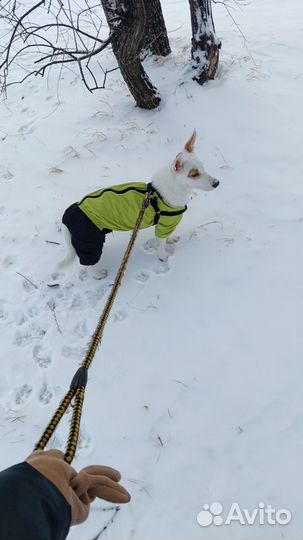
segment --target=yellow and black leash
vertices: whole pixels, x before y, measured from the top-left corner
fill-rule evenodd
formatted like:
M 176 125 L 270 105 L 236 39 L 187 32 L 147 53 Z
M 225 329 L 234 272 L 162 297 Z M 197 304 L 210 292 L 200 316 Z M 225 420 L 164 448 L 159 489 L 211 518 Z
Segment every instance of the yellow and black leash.
M 146 193 L 142 207 L 138 216 L 137 220 L 114 283 L 110 294 L 89 345 L 84 359 L 81 366 L 76 372 L 71 382 L 70 387 L 54 414 L 40 439 L 33 450 L 44 450 L 64 414 L 73 400 L 73 412 L 71 421 L 68 441 L 64 458 L 65 461 L 70 464 L 74 457 L 76 450 L 79 434 L 82 410 L 85 394 L 85 390 L 87 382 L 87 374 L 103 335 L 104 328 L 108 318 L 124 274 L 132 250 L 146 210 L 150 203 L 152 193 L 150 187 Z

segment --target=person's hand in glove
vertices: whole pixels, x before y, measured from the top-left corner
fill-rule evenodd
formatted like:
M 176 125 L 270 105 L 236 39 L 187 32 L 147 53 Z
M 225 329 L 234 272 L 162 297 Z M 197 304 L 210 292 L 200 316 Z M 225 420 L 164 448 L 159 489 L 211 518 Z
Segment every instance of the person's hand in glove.
M 34 468 L 56 485 L 71 506 L 72 510 L 72 525 L 81 523 L 87 519 L 90 508 L 90 503 L 97 497 L 118 504 L 126 503 L 130 501 L 130 494 L 118 483 L 121 478 L 120 472 L 110 467 L 94 465 L 86 467 L 78 473 L 68 464 L 64 460 L 64 454 L 58 450 L 50 450 L 46 451 L 35 451 L 25 460 Z

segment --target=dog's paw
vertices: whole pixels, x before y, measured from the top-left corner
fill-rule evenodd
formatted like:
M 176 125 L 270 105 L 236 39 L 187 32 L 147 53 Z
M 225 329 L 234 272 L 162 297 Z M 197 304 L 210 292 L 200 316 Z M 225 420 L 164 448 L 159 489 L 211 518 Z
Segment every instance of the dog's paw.
M 159 260 L 154 264 L 153 268 L 153 272 L 158 275 L 162 274 L 166 274 L 170 269 L 167 261 L 163 261 Z
M 158 256 L 158 260 L 163 263 L 166 263 L 168 261 L 169 255 L 170 254 L 164 254 L 166 255 L 160 254 L 162 255 Z
M 94 266 L 90 267 L 82 268 L 79 273 L 79 279 L 82 281 L 89 279 L 101 280 L 106 278 L 108 275 L 108 271 L 97 266 L 95 267 Z
M 172 245 L 170 244 L 174 244 L 178 242 L 179 242 L 180 238 L 180 236 L 174 235 L 170 237 L 167 240 L 167 244 Z
M 93 279 L 97 280 L 101 280 L 106 278 L 108 275 L 108 271 L 105 269 L 99 268 L 95 268 L 93 269 L 92 270 L 92 275 Z

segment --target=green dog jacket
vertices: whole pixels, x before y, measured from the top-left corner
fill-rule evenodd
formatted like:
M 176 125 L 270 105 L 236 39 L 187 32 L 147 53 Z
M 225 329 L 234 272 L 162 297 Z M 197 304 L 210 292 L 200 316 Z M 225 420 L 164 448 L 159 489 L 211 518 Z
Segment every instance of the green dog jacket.
M 150 184 L 138 182 L 136 183 L 127 183 L 98 190 L 87 195 L 78 203 L 79 207 L 96 226 L 101 230 L 128 231 L 134 229 L 139 213 L 142 207 L 145 196 L 148 190 L 151 192 L 151 201 L 145 212 L 140 229 L 156 226 L 155 233 L 158 238 L 166 238 L 171 235 L 181 220 L 187 207 L 175 207 L 171 206 L 164 200 L 156 189 Z

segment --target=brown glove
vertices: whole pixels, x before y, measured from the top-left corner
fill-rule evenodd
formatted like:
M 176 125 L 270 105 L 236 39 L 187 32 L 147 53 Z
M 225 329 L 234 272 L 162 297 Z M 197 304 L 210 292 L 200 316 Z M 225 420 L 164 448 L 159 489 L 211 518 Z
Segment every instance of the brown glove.
M 90 503 L 97 497 L 115 503 L 126 503 L 130 501 L 130 495 L 122 486 L 118 484 L 121 478 L 120 472 L 112 468 L 103 466 L 88 466 L 81 470 L 79 474 L 69 465 L 64 460 L 64 454 L 58 450 L 50 450 L 46 451 L 35 451 L 25 460 L 32 466 L 56 485 L 71 506 L 72 510 L 72 525 L 81 523 L 87 519 L 90 508 Z

